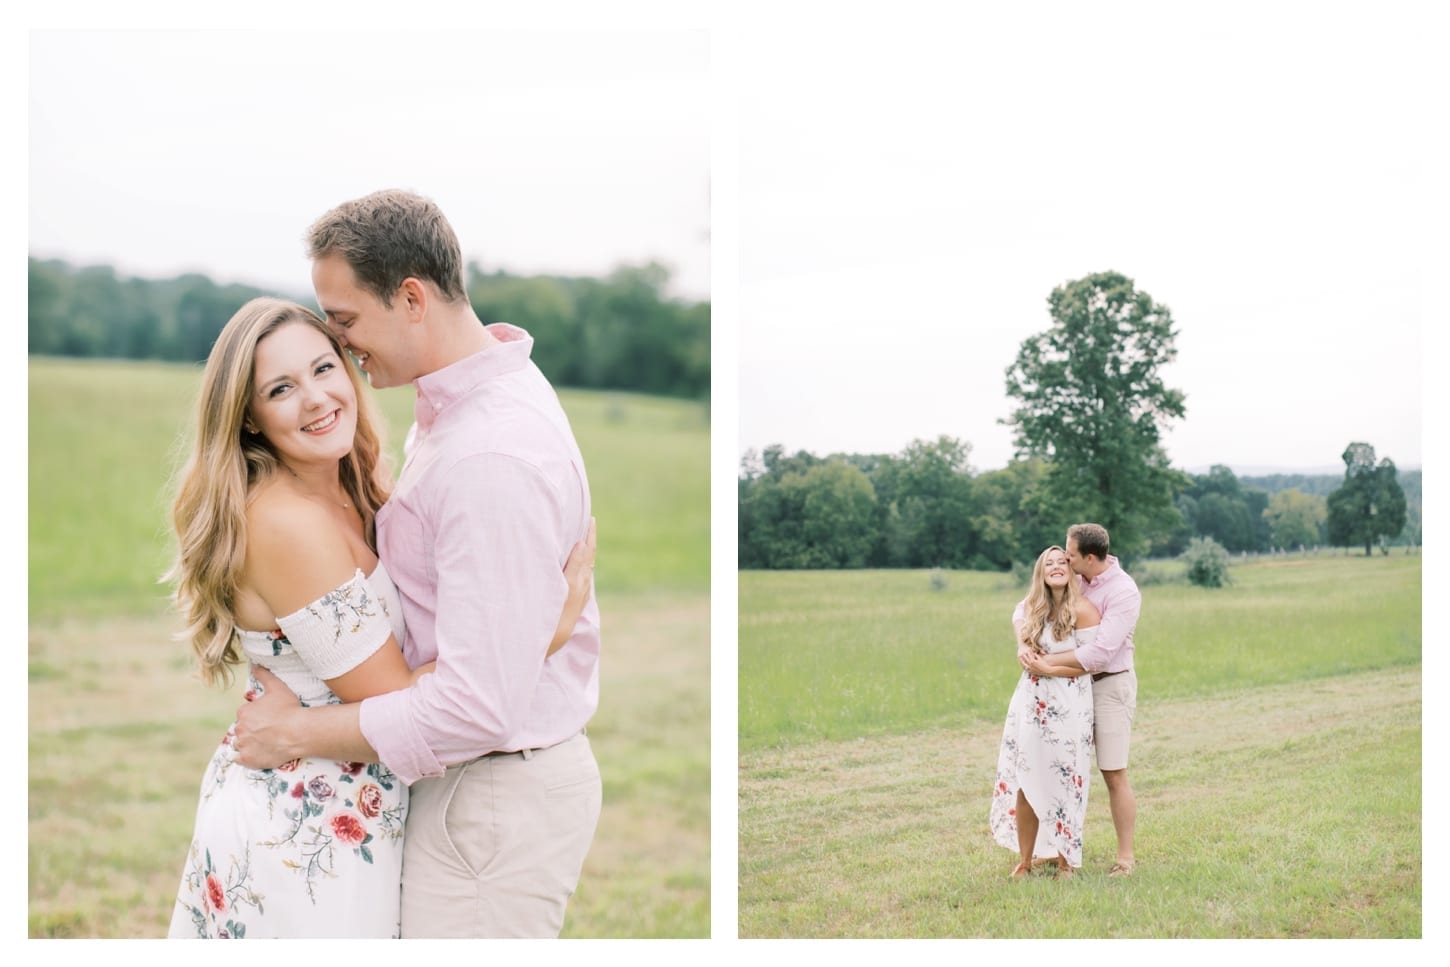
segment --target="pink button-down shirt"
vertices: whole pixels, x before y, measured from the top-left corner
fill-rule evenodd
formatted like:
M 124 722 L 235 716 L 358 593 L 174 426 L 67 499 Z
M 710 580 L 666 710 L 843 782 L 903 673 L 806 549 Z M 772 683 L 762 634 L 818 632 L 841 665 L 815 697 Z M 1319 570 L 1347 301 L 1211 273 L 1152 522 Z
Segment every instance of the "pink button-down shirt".
M 1141 594 L 1135 582 L 1120 566 L 1116 557 L 1110 554 L 1107 559 L 1108 568 L 1091 581 L 1080 576 L 1080 588 L 1083 594 L 1099 611 L 1102 620 L 1092 641 L 1075 649 L 1075 656 L 1082 667 L 1092 673 L 1124 671 L 1133 667 L 1133 634 L 1141 607 Z M 1019 602 L 1013 614 L 1014 624 L 1022 619 L 1025 602 Z
M 554 390 L 530 359 L 533 338 L 517 327 L 496 323 L 487 330 L 502 342 L 416 381 L 417 399 L 398 488 L 376 517 L 379 554 L 398 588 L 407 627 L 404 655 L 411 667 L 436 659 L 438 668 L 412 688 L 365 699 L 360 708 L 360 730 L 384 763 L 406 784 L 487 752 L 546 747 L 570 738 L 585 726 L 598 705 L 599 613 L 592 594 L 569 642 L 545 660 L 568 591 L 562 569 L 574 544 L 585 536 L 592 508 L 582 457 Z

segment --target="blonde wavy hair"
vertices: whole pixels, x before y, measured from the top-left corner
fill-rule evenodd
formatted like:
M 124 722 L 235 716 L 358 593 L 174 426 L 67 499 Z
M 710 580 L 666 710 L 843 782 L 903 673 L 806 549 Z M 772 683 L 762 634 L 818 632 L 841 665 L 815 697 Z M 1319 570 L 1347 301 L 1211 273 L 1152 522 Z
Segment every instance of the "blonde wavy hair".
M 258 486 L 280 470 L 283 464 L 265 436 L 244 430 L 254 389 L 254 367 L 257 344 L 281 327 L 295 323 L 310 325 L 326 337 L 348 373 L 357 397 L 356 431 L 352 451 L 339 462 L 340 483 L 363 518 L 366 541 L 375 549 L 375 515 L 389 495 L 392 479 L 383 454 L 382 423 L 370 393 L 339 343 L 318 315 L 297 303 L 275 298 L 255 298 L 240 308 L 221 331 L 207 360 L 197 400 L 194 439 L 176 486 L 171 518 L 177 540 L 177 557 L 164 579 L 174 584 L 173 599 L 188 625 L 176 638 L 190 641 L 198 658 L 201 677 L 208 685 L 232 683 L 232 668 L 245 660 L 238 643 L 232 609 L 247 550 L 246 509 Z
M 1075 630 L 1078 604 L 1081 598 L 1078 577 L 1069 566 L 1069 579 L 1065 587 L 1059 591 L 1047 585 L 1045 579 L 1045 562 L 1048 555 L 1055 551 L 1067 555 L 1063 548 L 1053 545 L 1044 550 L 1039 556 L 1034 567 L 1030 589 L 1024 603 L 1024 616 L 1019 632 L 1020 641 L 1032 647 L 1038 647 L 1043 629 L 1050 624 L 1053 637 L 1060 642 L 1065 639 Z

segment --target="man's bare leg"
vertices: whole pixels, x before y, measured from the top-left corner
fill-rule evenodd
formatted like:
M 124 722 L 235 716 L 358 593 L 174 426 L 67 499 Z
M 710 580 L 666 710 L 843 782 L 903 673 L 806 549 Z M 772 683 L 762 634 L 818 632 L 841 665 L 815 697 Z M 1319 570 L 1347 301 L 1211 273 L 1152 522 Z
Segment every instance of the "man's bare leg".
M 1101 772 L 1108 789 L 1110 810 L 1114 823 L 1117 839 L 1117 859 L 1109 875 L 1126 875 L 1132 872 L 1134 864 L 1134 835 L 1136 819 L 1136 802 L 1126 768 L 1118 770 L 1105 770 Z

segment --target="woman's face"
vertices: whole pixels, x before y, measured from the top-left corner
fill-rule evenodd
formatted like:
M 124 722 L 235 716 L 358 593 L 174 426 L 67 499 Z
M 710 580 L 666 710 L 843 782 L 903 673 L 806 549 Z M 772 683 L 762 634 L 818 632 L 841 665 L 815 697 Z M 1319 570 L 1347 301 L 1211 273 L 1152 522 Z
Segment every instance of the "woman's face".
M 1051 550 L 1045 557 L 1043 562 L 1045 583 L 1051 588 L 1058 589 L 1066 587 L 1071 571 L 1068 556 L 1064 552 L 1057 550 Z
M 330 340 L 314 327 L 302 322 L 290 322 L 269 334 L 257 344 L 254 362 L 254 391 L 248 407 L 252 421 L 286 462 L 299 466 L 340 461 L 352 451 L 356 429 L 357 403 L 354 387 Z

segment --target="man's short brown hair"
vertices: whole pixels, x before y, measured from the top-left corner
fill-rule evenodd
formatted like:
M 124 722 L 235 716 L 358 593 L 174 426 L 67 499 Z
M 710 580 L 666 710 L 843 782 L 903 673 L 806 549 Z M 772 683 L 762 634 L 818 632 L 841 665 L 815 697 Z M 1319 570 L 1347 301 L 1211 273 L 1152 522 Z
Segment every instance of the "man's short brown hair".
M 1092 523 L 1081 523 L 1070 526 L 1067 535 L 1068 539 L 1074 541 L 1078 554 L 1094 556 L 1105 562 L 1109 552 L 1109 536 L 1107 530 L 1100 525 Z
M 352 268 L 359 283 L 389 308 L 393 295 L 408 276 L 433 283 L 446 301 L 453 302 L 465 297 L 460 246 L 450 225 L 434 202 L 405 190 L 383 190 L 336 206 L 313 223 L 306 235 L 309 257 L 314 261 L 332 255 L 341 256 Z

